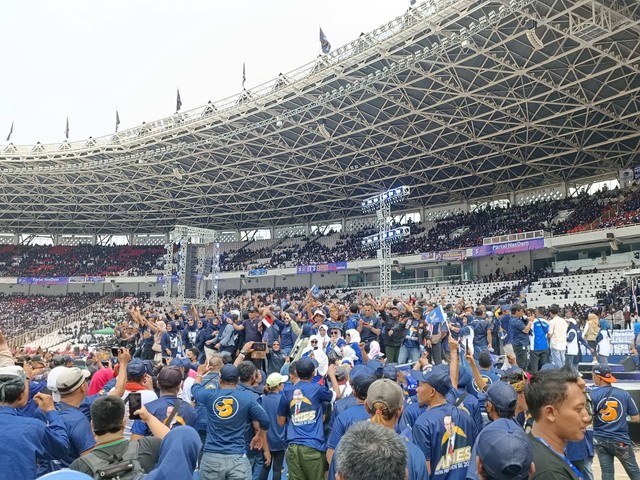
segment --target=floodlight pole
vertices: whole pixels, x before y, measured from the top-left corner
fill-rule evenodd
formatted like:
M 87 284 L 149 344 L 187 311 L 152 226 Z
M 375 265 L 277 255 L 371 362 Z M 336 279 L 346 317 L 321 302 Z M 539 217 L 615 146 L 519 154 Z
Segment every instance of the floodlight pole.
M 392 221 L 391 210 L 391 204 L 406 199 L 410 192 L 410 188 L 404 186 L 381 193 L 362 202 L 362 208 L 365 213 L 372 211 L 375 207 L 378 229 L 378 235 L 375 241 L 378 245 L 377 253 L 377 257 L 379 264 L 379 276 L 380 292 L 381 296 L 385 296 L 389 294 L 391 290 L 391 268 L 392 264 L 391 253 L 391 243 L 395 240 L 395 236 L 389 236 L 391 228 Z

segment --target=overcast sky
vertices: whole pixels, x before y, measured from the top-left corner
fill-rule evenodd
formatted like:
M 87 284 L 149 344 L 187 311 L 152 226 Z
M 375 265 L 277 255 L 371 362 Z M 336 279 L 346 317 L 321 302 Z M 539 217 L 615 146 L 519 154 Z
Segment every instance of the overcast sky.
M 170 115 L 175 112 L 176 88 L 180 89 L 184 111 L 241 92 L 242 64 L 246 62 L 247 89 L 259 85 L 314 60 L 320 52 L 318 29 L 322 27 L 334 49 L 383 24 L 406 11 L 409 0 L 112 0 L 99 2 L 92 0 L 1 0 L 0 5 L 0 43 L 2 50 L 0 81 L 0 145 L 4 144 L 13 120 L 15 124 L 12 140 L 13 144 L 58 143 L 64 139 L 65 119 L 69 116 L 71 141 L 111 134 L 115 127 L 115 110 L 120 111 L 120 130 Z

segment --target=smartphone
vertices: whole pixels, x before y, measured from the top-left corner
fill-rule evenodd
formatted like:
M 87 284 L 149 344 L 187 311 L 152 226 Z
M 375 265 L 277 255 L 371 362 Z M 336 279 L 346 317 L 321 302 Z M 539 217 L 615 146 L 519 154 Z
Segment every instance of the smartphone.
M 119 347 L 111 347 L 111 355 L 116 358 L 118 357 L 119 353 Z
M 469 349 L 469 339 L 467 339 L 469 338 L 465 339 L 465 343 L 466 349 L 465 351 L 467 352 L 471 351 Z
M 139 411 L 142 406 L 141 392 L 130 392 L 127 398 L 128 402 L 129 414 L 129 418 L 133 420 L 140 419 L 140 416 L 135 414 L 134 412 Z
M 266 343 L 264 342 L 255 342 L 252 347 L 254 351 L 266 351 Z
M 109 366 L 109 362 L 107 361 L 101 361 L 102 366 L 108 367 Z

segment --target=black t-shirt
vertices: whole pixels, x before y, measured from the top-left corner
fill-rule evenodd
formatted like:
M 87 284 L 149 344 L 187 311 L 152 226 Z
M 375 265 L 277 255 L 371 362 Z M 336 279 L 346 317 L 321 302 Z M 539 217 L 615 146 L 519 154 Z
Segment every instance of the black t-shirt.
M 573 471 L 569 465 L 557 454 L 533 436 L 529 434 L 533 449 L 533 461 L 535 465 L 535 474 L 530 478 L 533 480 L 559 480 L 563 479 L 576 480 L 581 480 Z
M 159 457 L 161 439 L 154 437 L 144 437 L 139 440 L 138 460 L 143 470 L 148 473 L 154 469 Z M 129 444 L 129 441 L 124 441 L 115 445 L 99 449 L 109 455 L 123 455 Z M 69 468 L 86 474 L 93 478 L 94 474 L 86 463 L 80 457 L 71 464 Z

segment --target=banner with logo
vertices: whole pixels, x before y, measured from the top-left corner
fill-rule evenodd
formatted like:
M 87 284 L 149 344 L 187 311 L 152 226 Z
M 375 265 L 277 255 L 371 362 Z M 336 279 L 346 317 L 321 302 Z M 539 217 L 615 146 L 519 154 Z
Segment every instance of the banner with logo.
M 453 249 L 445 251 L 421 253 L 421 260 L 427 262 L 456 262 L 465 260 L 467 256 L 466 253 L 466 248 L 461 249 Z
M 544 238 L 539 238 L 537 239 L 525 240 L 488 245 L 484 245 L 476 247 L 473 247 L 472 257 L 479 257 L 493 255 L 501 255 L 536 250 L 544 248 Z
M 166 280 L 167 277 L 164 275 L 158 275 L 156 281 L 156 283 L 160 284 L 164 284 Z M 178 275 L 173 275 L 169 277 L 169 278 L 172 283 L 177 283 L 178 281 Z
M 335 262 L 323 264 L 309 265 L 305 265 L 297 266 L 296 271 L 297 274 L 324 273 L 339 271 L 347 270 L 347 261 L 342 261 L 340 262 Z
M 63 285 L 69 283 L 69 277 L 17 277 L 17 284 L 42 285 Z
M 257 269 L 252 269 L 248 271 L 248 275 L 251 276 L 262 276 L 267 275 L 268 271 L 266 268 L 255 268 Z
M 101 283 L 105 282 L 105 277 L 95 276 L 72 276 L 74 277 L 69 277 L 69 282 L 70 284 L 93 283 Z

